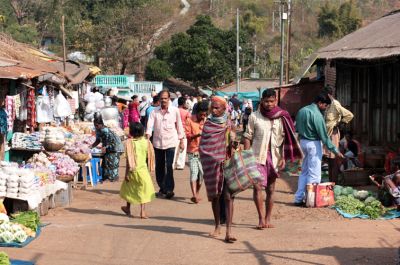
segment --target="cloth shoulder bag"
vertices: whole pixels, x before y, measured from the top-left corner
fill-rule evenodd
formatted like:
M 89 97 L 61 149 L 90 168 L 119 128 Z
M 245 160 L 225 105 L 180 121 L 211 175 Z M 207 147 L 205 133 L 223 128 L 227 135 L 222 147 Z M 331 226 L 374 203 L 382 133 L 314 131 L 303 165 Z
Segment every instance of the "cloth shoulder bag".
M 238 150 L 234 150 L 230 159 L 226 160 L 224 164 L 224 169 L 223 173 L 226 185 L 229 191 L 233 196 L 247 189 L 257 183 L 262 182 L 263 178 L 257 166 L 256 159 L 254 155 L 252 150 L 242 150 L 239 148 Z

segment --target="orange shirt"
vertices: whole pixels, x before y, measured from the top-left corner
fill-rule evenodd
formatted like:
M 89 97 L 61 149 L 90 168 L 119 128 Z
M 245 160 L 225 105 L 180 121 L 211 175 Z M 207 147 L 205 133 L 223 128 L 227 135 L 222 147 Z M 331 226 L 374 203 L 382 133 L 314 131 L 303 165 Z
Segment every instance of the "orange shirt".
M 193 136 L 200 134 L 202 131 L 204 123 L 204 120 L 200 121 L 201 122 L 198 121 L 196 116 L 194 115 L 187 119 L 187 120 L 185 128 L 185 131 L 188 143 L 187 148 L 187 152 L 190 153 L 198 153 L 200 141 L 201 136 L 195 137 Z

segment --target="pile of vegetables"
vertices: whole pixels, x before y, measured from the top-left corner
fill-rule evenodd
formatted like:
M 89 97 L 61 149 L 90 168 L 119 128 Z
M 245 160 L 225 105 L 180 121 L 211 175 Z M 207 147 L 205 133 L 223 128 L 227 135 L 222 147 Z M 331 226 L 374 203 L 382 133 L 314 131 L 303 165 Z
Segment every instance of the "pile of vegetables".
M 12 215 L 12 222 L 20 224 L 30 229 L 35 232 L 37 231 L 38 227 L 40 224 L 39 214 L 37 212 L 31 211 L 27 211 L 18 213 Z
M 386 210 L 383 206 L 380 201 L 375 198 L 371 192 L 363 190 L 358 191 L 350 187 L 343 187 L 337 184 L 334 188 L 335 202 L 336 200 L 335 206 L 345 212 L 352 215 L 361 215 L 359 214 L 368 215 L 372 219 L 376 219 L 380 217 L 385 214 Z
M 0 265 L 11 265 L 9 257 L 5 252 L 0 252 Z
M 7 243 L 15 242 L 20 243 L 22 243 L 26 241 L 28 237 L 28 233 L 25 231 L 31 231 L 30 229 L 25 227 L 22 225 L 15 223 L 14 223 L 7 221 L 3 221 L 0 225 L 0 242 Z

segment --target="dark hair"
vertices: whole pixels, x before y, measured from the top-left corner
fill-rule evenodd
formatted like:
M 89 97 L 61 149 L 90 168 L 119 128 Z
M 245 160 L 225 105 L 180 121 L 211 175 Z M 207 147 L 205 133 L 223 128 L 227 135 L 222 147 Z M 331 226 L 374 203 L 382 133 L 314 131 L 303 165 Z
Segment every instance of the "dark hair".
M 129 127 L 130 135 L 134 137 L 135 138 L 140 137 L 144 135 L 144 127 L 141 123 L 137 122 L 131 122 L 129 125 Z
M 359 153 L 358 147 L 356 143 L 357 142 L 351 141 L 349 141 L 348 144 L 347 148 L 355 155 L 353 156 L 358 156 L 358 151 Z
M 157 103 L 161 100 L 160 99 L 159 95 L 157 95 L 153 97 L 153 103 Z
M 200 112 L 208 112 L 209 108 L 209 102 L 207 101 L 202 101 L 198 103 L 197 102 L 195 109 L 195 113 L 198 114 Z
M 269 88 L 269 89 L 264 90 L 262 94 L 262 99 L 271 97 L 275 97 L 276 99 L 276 93 L 274 89 Z
M 323 88 L 323 92 L 327 93 L 328 94 L 333 95 L 333 91 L 332 87 L 331 87 L 328 85 L 327 85 Z
M 178 106 L 183 106 L 186 102 L 186 98 L 182 97 L 179 97 L 178 100 Z
M 138 96 L 138 95 L 134 95 L 130 98 L 133 100 L 134 100 L 139 97 Z
M 100 112 L 96 112 L 95 114 L 94 112 L 94 118 L 93 123 L 99 125 L 104 125 L 103 119 L 101 114 Z
M 324 103 L 329 105 L 330 103 L 331 105 L 331 100 L 327 93 L 325 92 L 321 92 L 320 94 L 315 97 L 314 102 L 315 103 Z
M 170 98 L 170 93 L 168 89 L 164 89 L 160 91 L 158 95 L 161 99 L 161 96 L 163 93 L 167 93 L 168 94 L 168 98 Z

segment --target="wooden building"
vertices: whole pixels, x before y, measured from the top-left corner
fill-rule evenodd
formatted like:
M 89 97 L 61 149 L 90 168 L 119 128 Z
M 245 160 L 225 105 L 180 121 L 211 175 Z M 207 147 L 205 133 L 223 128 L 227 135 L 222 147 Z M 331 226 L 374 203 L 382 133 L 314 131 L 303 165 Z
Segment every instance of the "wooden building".
M 364 143 L 371 146 L 389 146 L 399 142 L 400 130 L 400 10 L 388 14 L 366 26 L 319 50 L 317 64 L 324 65 L 325 83 L 332 85 L 336 88 L 336 97 L 343 105 L 354 113 L 354 119 L 351 125 L 353 133 Z

